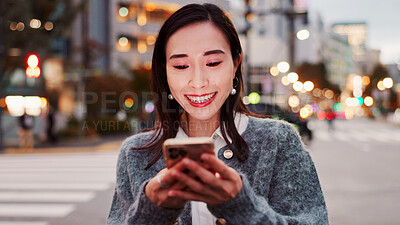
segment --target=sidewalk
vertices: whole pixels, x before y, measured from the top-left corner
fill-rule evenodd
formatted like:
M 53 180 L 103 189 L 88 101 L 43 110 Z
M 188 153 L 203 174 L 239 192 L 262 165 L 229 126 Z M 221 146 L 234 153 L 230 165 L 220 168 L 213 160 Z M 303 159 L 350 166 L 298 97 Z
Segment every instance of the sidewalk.
M 6 147 L 0 154 L 21 154 L 44 153 L 73 153 L 82 152 L 105 151 L 117 151 L 121 145 L 123 141 L 128 137 L 126 136 L 108 136 L 104 137 L 98 137 L 89 139 L 67 140 L 62 141 L 54 145 L 48 144 L 42 144 L 34 147 L 34 149 L 23 149 L 16 147 Z

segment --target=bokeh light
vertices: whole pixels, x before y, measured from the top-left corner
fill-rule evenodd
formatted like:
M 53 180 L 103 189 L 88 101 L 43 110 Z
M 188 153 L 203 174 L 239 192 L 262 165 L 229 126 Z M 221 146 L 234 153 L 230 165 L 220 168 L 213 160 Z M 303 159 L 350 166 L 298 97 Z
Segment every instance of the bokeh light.
M 278 72 L 284 73 L 288 72 L 290 68 L 290 67 L 289 63 L 285 62 L 279 62 L 277 65 L 278 70 L 280 71 Z
M 51 31 L 54 27 L 54 24 L 51 22 L 49 21 L 45 23 L 44 27 L 47 31 Z
M 154 44 L 156 40 L 155 36 L 151 35 L 150 35 L 146 37 L 146 41 L 148 45 L 153 45 Z
M 297 38 L 300 40 L 305 40 L 309 38 L 310 34 L 310 32 L 308 30 L 304 29 L 303 29 L 297 32 Z
M 122 17 L 124 17 L 128 16 L 129 12 L 128 8 L 125 7 L 121 7 L 119 10 L 119 15 Z
M 242 99 L 244 104 L 246 105 L 250 104 L 250 101 L 248 96 L 244 96 Z
M 377 88 L 381 91 L 385 90 L 385 85 L 384 87 L 383 81 L 379 81 L 377 84 Z
M 258 104 L 260 101 L 260 95 L 258 93 L 254 92 L 253 92 L 249 94 L 249 102 L 252 104 Z
M 151 101 L 147 101 L 145 104 L 145 111 L 148 113 L 152 113 L 154 111 L 155 107 L 153 102 Z
M 384 87 L 388 89 L 393 87 L 393 82 L 392 78 L 388 77 L 387 77 L 385 78 L 384 78 L 382 82 Z
M 288 102 L 289 106 L 293 108 L 294 107 L 295 107 L 299 106 L 300 102 L 300 100 L 298 96 L 296 95 L 291 95 L 288 100 Z
M 364 98 L 364 104 L 369 107 L 370 106 L 372 106 L 374 102 L 372 97 L 368 96 Z
M 298 92 L 302 90 L 303 88 L 303 83 L 299 81 L 296 81 L 293 85 L 293 89 Z
M 343 105 L 340 103 L 335 103 L 334 107 L 335 111 L 339 112 L 343 111 Z
M 310 91 L 313 90 L 314 86 L 314 83 L 311 81 L 306 81 L 304 84 L 304 88 L 306 91 Z
M 294 83 L 294 82 L 298 81 L 298 79 L 299 77 L 297 73 L 293 72 L 289 73 L 287 76 L 288 80 L 290 83 Z
M 270 73 L 272 76 L 276 76 L 279 75 L 279 71 L 277 67 L 275 66 L 274 66 L 270 68 Z
M 324 120 L 326 118 L 326 114 L 325 111 L 319 111 L 317 114 L 318 119 L 320 120 Z
M 30 23 L 30 27 L 34 29 L 36 29 L 40 28 L 41 24 L 41 21 L 37 19 L 31 19 Z
M 290 83 L 287 76 L 282 76 L 281 80 L 282 84 L 286 86 L 290 84 Z
M 131 98 L 127 98 L 126 100 L 125 98 L 124 104 L 125 108 L 129 109 L 133 107 L 134 103 L 134 100 Z
M 366 86 L 370 84 L 370 77 L 368 76 L 363 76 L 362 79 L 362 83 L 365 87 Z

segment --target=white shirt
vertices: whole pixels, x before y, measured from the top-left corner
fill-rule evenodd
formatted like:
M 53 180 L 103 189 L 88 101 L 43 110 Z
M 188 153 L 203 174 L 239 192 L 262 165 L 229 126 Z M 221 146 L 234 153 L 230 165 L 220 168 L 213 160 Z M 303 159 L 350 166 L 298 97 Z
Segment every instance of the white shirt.
M 207 204 L 203 202 L 191 201 L 192 217 L 192 225 L 215 225 L 216 218 L 211 214 L 207 208 Z M 246 115 L 239 113 L 235 113 L 234 123 L 239 134 L 241 135 L 247 127 L 249 119 Z M 219 126 L 215 131 L 211 137 L 214 139 L 214 150 L 216 155 L 218 155 L 218 150 L 227 145 L 223 137 Z M 184 131 L 180 126 L 177 133 L 176 138 L 188 138 L 187 134 Z M 231 142 L 231 138 L 227 135 L 227 139 Z

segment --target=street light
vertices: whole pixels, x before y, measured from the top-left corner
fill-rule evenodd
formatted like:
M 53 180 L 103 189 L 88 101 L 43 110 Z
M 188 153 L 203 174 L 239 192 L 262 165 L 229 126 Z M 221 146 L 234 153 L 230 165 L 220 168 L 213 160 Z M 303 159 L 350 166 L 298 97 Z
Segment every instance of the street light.
M 293 89 L 298 92 L 300 92 L 303 88 L 303 83 L 299 81 L 296 81 L 293 85 Z
M 309 91 L 313 90 L 314 86 L 313 82 L 310 81 L 306 81 L 304 84 L 304 89 L 307 91 Z
M 297 73 L 293 72 L 292 72 L 287 75 L 287 76 L 290 83 L 293 83 L 297 81 L 299 77 Z

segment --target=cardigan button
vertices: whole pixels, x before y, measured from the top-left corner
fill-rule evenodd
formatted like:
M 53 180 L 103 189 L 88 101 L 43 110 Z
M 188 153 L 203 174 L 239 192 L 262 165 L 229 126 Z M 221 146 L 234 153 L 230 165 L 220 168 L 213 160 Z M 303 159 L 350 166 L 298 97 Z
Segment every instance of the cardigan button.
M 226 225 L 227 224 L 225 219 L 221 218 L 218 218 L 216 221 L 216 225 Z
M 233 156 L 233 151 L 228 149 L 229 150 L 225 150 L 223 154 L 224 158 L 227 159 L 231 159 Z

